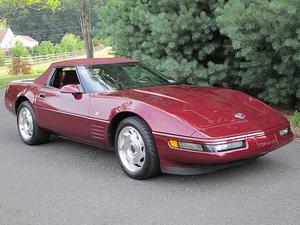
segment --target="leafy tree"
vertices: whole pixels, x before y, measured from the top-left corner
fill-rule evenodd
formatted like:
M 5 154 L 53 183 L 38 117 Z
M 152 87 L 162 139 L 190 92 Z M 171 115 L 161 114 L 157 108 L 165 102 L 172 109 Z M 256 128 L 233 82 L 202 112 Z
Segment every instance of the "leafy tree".
M 236 52 L 236 61 L 241 60 L 239 67 L 240 71 L 238 75 L 241 79 L 241 87 L 257 95 L 266 101 L 275 104 L 298 104 L 300 107 L 300 78 L 299 74 L 300 66 L 300 1 L 296 0 L 287 0 L 283 1 L 279 0 L 268 1 L 254 0 L 249 4 L 242 0 L 230 0 L 223 9 L 219 9 L 220 16 L 218 18 L 218 24 L 221 30 L 221 33 L 229 37 Z
M 22 45 L 22 43 L 18 42 L 16 42 L 15 46 L 12 48 L 11 53 L 13 57 L 26 57 L 30 55 L 30 54 L 27 48 Z
M 43 41 L 48 40 L 56 43 L 67 33 L 82 34 L 83 40 L 84 38 L 88 57 L 93 57 L 92 27 L 95 22 L 95 17 L 92 17 L 93 9 L 95 4 L 99 3 L 99 1 L 93 0 L 24 0 L 17 1 L 15 0 L 0 0 L 0 18 L 7 18 L 9 24 L 14 32 L 30 36 L 39 41 Z M 12 4 L 15 7 L 11 7 Z
M 79 6 L 77 1 L 71 0 L 62 0 L 62 2 L 59 10 L 54 11 L 47 9 L 36 10 L 25 6 L 21 7 L 12 7 L 7 5 L 6 7 L 0 7 L 0 15 L 5 15 L 7 19 L 7 23 L 11 28 L 14 33 L 19 34 L 28 35 L 32 37 L 38 41 L 50 41 L 57 44 L 66 33 L 73 33 L 78 35 L 81 34 L 81 29 L 79 20 L 80 10 Z
M 60 43 L 60 47 L 66 51 L 74 51 L 84 49 L 84 43 L 80 38 L 80 37 L 70 33 L 67 33 L 62 39 Z
M 44 55 L 56 53 L 55 52 L 54 44 L 52 42 L 48 41 L 42 41 L 39 45 L 34 47 L 31 51 L 31 55 Z
M 0 0 L 0 7 L 7 5 L 16 7 L 16 8 L 20 7 L 24 7 L 24 6 L 35 9 L 49 9 L 54 10 L 59 9 L 59 8 L 61 4 L 60 0 Z
M 59 53 L 69 52 L 84 49 L 84 43 L 80 38 L 80 37 L 70 33 L 68 33 L 62 38 L 60 43 L 55 44 L 49 41 L 45 41 L 41 42 L 38 46 L 34 47 L 31 51 L 31 55 L 45 55 Z

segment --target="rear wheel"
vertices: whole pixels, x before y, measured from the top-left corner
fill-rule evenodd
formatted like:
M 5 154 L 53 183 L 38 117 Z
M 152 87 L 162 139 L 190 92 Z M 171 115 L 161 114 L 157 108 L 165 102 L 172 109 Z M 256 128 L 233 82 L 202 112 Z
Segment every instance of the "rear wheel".
M 26 101 L 21 103 L 18 109 L 17 116 L 17 122 L 19 134 L 23 142 L 29 145 L 35 145 L 43 143 L 48 141 L 50 136 L 50 133 L 43 130 L 37 125 L 36 118 L 34 111 L 31 105 L 28 101 Z
M 119 125 L 115 137 L 115 141 L 117 157 L 120 164 L 125 173 L 129 176 L 135 179 L 147 179 L 156 176 L 160 173 L 159 159 L 157 151 L 155 142 L 151 131 L 149 127 L 141 118 L 137 117 L 130 117 L 123 120 Z

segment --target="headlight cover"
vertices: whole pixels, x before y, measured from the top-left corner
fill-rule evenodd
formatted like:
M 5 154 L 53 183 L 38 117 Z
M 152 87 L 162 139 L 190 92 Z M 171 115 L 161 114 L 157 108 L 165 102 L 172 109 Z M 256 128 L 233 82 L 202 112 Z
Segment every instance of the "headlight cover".
M 279 131 L 279 134 L 281 137 L 289 135 L 291 132 L 291 128 L 286 128 L 284 129 Z
M 219 152 L 231 150 L 243 148 L 247 147 L 246 146 L 246 145 L 245 141 L 239 141 L 235 142 L 227 143 L 215 145 L 205 145 L 205 148 L 210 152 Z
M 219 152 L 237 149 L 246 147 L 246 142 L 244 141 L 240 141 L 228 143 L 213 145 L 204 145 L 187 142 L 182 142 L 174 140 L 169 140 L 168 142 L 170 147 L 174 148 L 175 149 L 183 149 L 195 151 L 215 152 Z
M 170 147 L 174 148 L 175 149 L 182 149 L 198 151 L 202 151 L 204 150 L 202 145 L 200 144 L 196 144 L 188 142 L 182 142 L 174 140 L 169 140 L 168 142 Z
M 203 151 L 203 148 L 201 144 L 188 143 L 184 142 L 179 142 L 180 149 L 181 148 L 191 150 L 199 151 Z

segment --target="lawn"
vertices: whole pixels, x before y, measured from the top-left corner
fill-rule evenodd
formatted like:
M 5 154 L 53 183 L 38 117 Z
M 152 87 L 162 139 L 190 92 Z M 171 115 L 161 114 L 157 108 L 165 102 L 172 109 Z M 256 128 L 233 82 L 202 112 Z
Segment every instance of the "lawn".
M 0 88 L 4 88 L 8 85 L 10 81 L 21 79 L 25 79 L 34 78 L 38 76 L 40 74 L 30 74 L 28 75 L 24 75 L 12 76 L 2 77 L 1 75 L 0 80 Z
M 9 68 L 5 67 L 1 67 L 0 70 L 0 88 L 5 88 L 8 84 L 10 81 L 22 79 L 26 79 L 35 78 L 46 70 L 50 64 L 51 63 L 46 63 L 42 64 L 36 65 L 32 67 L 32 71 L 30 74 L 22 75 L 10 75 L 9 72 Z
M 10 75 L 9 72 L 9 68 L 7 67 L 0 67 L 0 88 L 4 88 L 8 85 L 10 81 L 22 79 L 27 79 L 34 78 L 38 76 L 44 72 L 49 66 L 52 62 L 46 62 L 46 63 L 35 65 L 32 67 L 32 71 L 31 74 L 25 75 Z M 95 52 L 95 57 L 97 58 L 101 58 L 114 57 L 114 56 L 111 52 L 111 48 L 109 47 L 107 47 L 103 49 Z M 81 58 L 86 56 L 79 56 L 81 57 L 75 57 L 77 58 Z

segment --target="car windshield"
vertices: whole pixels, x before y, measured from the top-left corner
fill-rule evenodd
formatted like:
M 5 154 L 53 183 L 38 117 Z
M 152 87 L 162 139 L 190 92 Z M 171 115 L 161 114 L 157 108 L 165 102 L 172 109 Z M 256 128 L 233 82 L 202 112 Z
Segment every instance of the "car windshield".
M 129 89 L 153 86 L 170 85 L 175 83 L 175 81 L 170 80 L 166 77 L 157 71 L 156 71 L 141 63 L 124 63 L 122 64 L 94 65 L 88 66 L 79 66 L 78 69 L 80 74 L 83 79 L 84 85 L 88 92 L 99 92 L 115 90 Z

